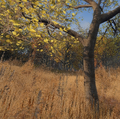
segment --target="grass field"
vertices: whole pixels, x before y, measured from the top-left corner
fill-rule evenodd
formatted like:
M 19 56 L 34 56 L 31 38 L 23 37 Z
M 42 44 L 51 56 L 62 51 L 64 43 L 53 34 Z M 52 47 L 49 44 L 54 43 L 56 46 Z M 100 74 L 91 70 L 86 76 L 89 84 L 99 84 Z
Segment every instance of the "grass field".
M 34 68 L 33 63 L 32 65 L 29 60 L 29 62 L 28 62 L 22 66 L 16 66 L 11 63 L 11 64 L 8 62 L 0 63 L 0 119 L 93 119 L 92 115 L 91 113 L 86 111 L 86 106 L 84 102 L 84 80 L 82 71 L 77 72 L 76 75 L 71 75 L 71 73 L 55 73 L 43 68 L 44 67 L 38 68 Z M 120 119 L 120 68 L 114 69 L 106 70 L 103 68 L 100 68 L 96 69 L 96 82 L 100 103 L 100 119 Z

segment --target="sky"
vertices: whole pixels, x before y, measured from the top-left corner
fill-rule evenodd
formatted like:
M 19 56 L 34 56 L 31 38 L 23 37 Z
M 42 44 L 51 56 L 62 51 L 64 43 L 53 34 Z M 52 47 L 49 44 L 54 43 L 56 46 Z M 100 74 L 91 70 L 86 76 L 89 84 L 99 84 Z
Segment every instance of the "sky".
M 92 18 L 93 10 L 91 10 L 88 14 L 88 11 L 83 11 L 85 12 L 79 13 L 76 17 L 76 18 L 83 17 L 83 21 L 81 20 L 79 20 L 80 24 L 83 29 L 89 28 L 90 24 L 92 20 Z M 73 30 L 77 30 L 76 29 L 77 26 L 73 24 L 72 23 L 71 27 Z M 120 0 L 117 1 L 119 1 L 118 3 L 120 6 Z M 111 10 L 112 10 L 112 9 L 111 8 Z M 100 26 L 101 28 L 101 25 Z M 103 31 L 104 31 L 104 30 L 103 29 Z
M 77 18 L 82 17 L 83 19 L 84 20 L 79 20 L 80 24 L 80 26 L 84 29 L 89 28 L 90 24 L 92 20 L 92 16 L 93 12 L 92 10 L 89 14 L 88 11 L 84 11 L 83 13 L 79 13 L 76 17 Z M 72 29 L 76 29 L 76 25 L 72 25 L 71 27 Z

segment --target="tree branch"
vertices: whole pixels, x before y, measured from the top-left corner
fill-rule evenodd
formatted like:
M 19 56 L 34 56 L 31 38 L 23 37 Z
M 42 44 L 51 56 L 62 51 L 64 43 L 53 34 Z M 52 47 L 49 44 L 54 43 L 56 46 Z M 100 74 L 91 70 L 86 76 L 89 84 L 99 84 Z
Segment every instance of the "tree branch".
M 101 0 L 99 0 L 98 3 L 99 7 L 101 3 Z
M 63 30 L 64 32 L 69 33 L 67 34 L 74 36 L 72 37 L 78 38 L 78 39 L 83 45 L 83 39 L 84 39 L 82 35 L 79 34 L 73 30 L 69 29 L 70 30 L 65 30 L 63 29 L 68 29 L 66 27 L 62 26 L 51 21 L 49 21 L 46 19 L 41 18 L 40 20 L 39 18 L 39 22 L 41 22 L 45 24 L 46 25 L 51 25 L 56 28 L 58 29 L 62 28 Z M 23 17 L 27 18 L 25 19 L 30 19 L 30 20 L 33 18 L 27 17 L 24 13 L 23 11 L 22 13 Z
M 83 8 L 88 8 L 93 6 L 91 5 L 87 4 L 89 5 L 79 5 L 75 7 L 69 5 L 65 5 L 67 6 L 75 9 L 81 8 L 85 7 Z
M 78 38 L 78 39 L 83 45 L 84 41 L 82 40 L 84 40 L 83 36 L 79 34 L 73 30 L 69 29 L 69 31 L 68 28 L 65 27 L 60 25 L 61 24 L 57 24 L 53 22 L 43 18 L 40 18 L 40 17 L 37 13 L 38 18 L 39 16 L 39 22 L 45 23 L 44 24 L 44 25 L 48 26 L 46 25 L 51 25 L 56 28 L 58 29 L 62 28 L 63 30 L 65 32 L 69 34 L 70 35 L 71 35 L 76 38 Z M 32 20 L 32 18 L 27 16 L 26 16 L 24 12 L 22 12 L 23 17 L 25 17 L 27 19 Z M 91 5 L 81 5 L 78 7 L 82 6 L 80 7 L 87 6 L 91 7 Z M 67 29 L 68 30 L 65 30 L 63 29 Z M 32 7 L 33 7 L 33 6 L 32 5 Z M 22 8 L 21 7 L 21 9 L 22 9 Z
M 64 29 L 68 29 L 66 27 L 62 26 L 51 21 L 49 21 L 46 19 L 42 19 L 40 20 L 39 21 L 39 22 L 43 22 L 46 26 L 47 25 L 49 24 L 58 29 L 62 28 L 63 29 L 63 31 L 76 38 L 78 38 L 78 39 L 82 44 L 84 39 L 83 37 L 84 36 L 82 36 L 73 30 L 69 29 L 70 30 L 64 30 Z
M 100 23 L 102 23 L 110 19 L 119 13 L 120 13 L 120 6 L 115 9 L 107 13 L 101 15 L 100 19 Z
M 91 0 L 85 0 L 85 2 L 89 3 L 92 7 L 94 11 L 95 11 L 98 6 L 99 8 L 99 6 L 95 1 Z

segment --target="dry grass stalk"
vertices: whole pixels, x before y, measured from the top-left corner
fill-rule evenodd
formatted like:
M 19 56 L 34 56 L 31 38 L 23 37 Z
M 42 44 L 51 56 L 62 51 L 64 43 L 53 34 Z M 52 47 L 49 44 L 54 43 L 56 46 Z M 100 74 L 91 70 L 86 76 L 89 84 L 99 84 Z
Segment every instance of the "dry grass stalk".
M 86 106 L 84 102 L 84 79 L 82 75 L 77 74 L 77 76 L 63 73 L 62 74 L 52 73 L 51 72 L 47 70 L 43 70 L 43 68 L 35 69 L 33 65 L 30 61 L 20 67 L 7 63 L 9 62 L 0 63 L 0 119 L 95 119 L 95 118 L 92 113 L 93 112 L 88 111 Z M 108 73 L 103 67 L 102 69 L 98 68 L 96 71 L 96 79 L 98 92 L 100 99 L 100 115 L 99 119 L 115 119 L 120 118 L 120 108 L 119 110 L 120 102 L 120 96 L 119 94 L 120 90 L 119 85 L 120 77 L 119 73 L 120 71 L 119 67 L 117 70 L 113 69 L 111 69 L 111 73 L 110 77 Z M 117 73 L 117 78 L 115 74 L 115 73 Z M 114 73 L 112 75 L 112 72 L 116 72 Z

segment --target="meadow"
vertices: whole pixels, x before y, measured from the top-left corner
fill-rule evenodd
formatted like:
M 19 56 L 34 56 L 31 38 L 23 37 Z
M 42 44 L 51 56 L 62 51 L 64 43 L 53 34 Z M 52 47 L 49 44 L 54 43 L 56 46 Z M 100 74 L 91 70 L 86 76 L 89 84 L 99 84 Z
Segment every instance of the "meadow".
M 84 80 L 83 73 L 81 70 L 75 73 L 69 72 L 63 73 L 52 72 L 43 66 L 35 68 L 33 64 L 29 61 L 23 65 L 21 66 L 16 66 L 15 61 L 13 62 L 5 61 L 7 62 L 1 62 L 0 65 L 0 119 L 92 119 L 94 118 L 92 114 L 90 112 L 86 111 L 86 106 L 84 102 Z M 115 68 L 106 69 L 103 67 L 101 68 L 97 68 L 95 72 L 96 79 L 96 83 L 99 97 L 100 105 L 100 114 L 99 119 L 120 119 L 120 68 L 113 69 Z M 16 64 L 20 64 L 20 63 L 16 61 Z

